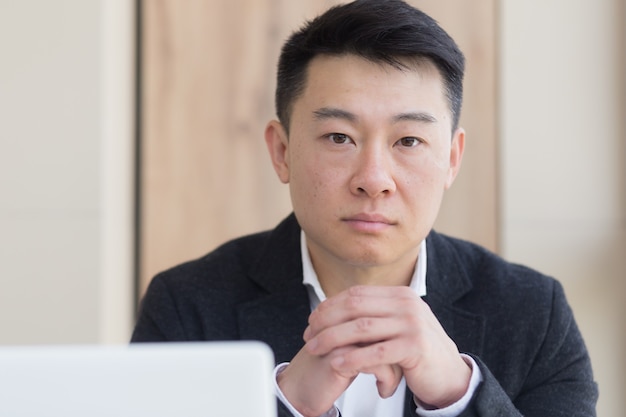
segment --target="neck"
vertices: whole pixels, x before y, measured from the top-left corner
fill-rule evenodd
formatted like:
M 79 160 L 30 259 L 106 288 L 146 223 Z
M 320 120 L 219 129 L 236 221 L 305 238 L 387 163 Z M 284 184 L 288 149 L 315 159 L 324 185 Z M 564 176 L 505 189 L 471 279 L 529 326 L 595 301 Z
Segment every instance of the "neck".
M 327 297 L 331 297 L 355 285 L 396 286 L 408 286 L 411 281 L 417 261 L 417 251 L 394 263 L 383 265 L 370 265 L 364 266 L 351 264 L 334 259 L 328 259 L 309 251 L 314 269 L 316 273 L 322 289 Z

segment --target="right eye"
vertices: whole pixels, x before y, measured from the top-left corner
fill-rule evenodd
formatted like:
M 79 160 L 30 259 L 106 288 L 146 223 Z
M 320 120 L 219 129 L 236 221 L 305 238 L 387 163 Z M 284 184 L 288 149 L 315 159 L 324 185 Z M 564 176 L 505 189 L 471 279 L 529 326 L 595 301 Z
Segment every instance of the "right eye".
M 332 133 L 325 136 L 329 139 L 329 140 L 335 144 L 345 144 L 351 142 L 351 141 L 350 137 L 345 134 L 337 133 Z

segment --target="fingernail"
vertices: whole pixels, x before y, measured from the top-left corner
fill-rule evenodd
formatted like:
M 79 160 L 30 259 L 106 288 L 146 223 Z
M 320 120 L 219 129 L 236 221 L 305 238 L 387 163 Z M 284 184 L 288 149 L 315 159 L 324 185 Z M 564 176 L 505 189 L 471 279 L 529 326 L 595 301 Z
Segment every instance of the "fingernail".
M 309 325 L 305 330 L 303 334 L 303 339 L 307 342 L 310 336 L 311 330 Z

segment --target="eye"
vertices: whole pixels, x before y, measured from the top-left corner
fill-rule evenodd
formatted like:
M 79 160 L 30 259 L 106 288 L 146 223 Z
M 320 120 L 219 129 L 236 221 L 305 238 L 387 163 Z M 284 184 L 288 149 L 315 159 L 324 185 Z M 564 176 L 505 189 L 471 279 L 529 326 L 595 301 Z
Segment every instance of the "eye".
M 416 137 L 402 137 L 397 143 L 402 146 L 405 147 L 414 147 L 418 145 L 423 142 L 423 140 Z
M 350 137 L 348 135 L 340 133 L 332 133 L 325 136 L 329 139 L 329 140 L 335 144 L 343 144 L 350 143 L 351 141 Z

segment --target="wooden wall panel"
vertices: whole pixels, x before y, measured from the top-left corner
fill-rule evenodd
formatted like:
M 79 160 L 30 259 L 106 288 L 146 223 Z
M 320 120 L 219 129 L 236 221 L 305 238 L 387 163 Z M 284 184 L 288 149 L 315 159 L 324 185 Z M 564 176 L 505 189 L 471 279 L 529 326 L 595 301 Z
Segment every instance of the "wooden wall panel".
M 436 18 L 456 41 L 466 57 L 466 71 L 464 87 L 464 101 L 460 124 L 467 130 L 465 155 L 460 173 L 452 188 L 445 197 L 435 228 L 440 231 L 477 242 L 494 251 L 498 251 L 498 172 L 497 119 L 498 115 L 497 92 L 497 20 L 498 0 L 480 0 L 476 1 L 454 0 L 438 1 L 421 0 L 410 2 Z
M 273 100 L 275 70 L 281 43 L 293 30 L 337 1 L 301 0 L 147 0 L 142 2 L 141 144 L 139 265 L 140 273 L 140 297 L 153 274 L 177 263 L 200 256 L 229 238 L 272 227 L 290 211 L 289 191 L 275 176 L 263 140 L 264 125 L 274 114 Z M 455 38 L 468 57 L 465 105 L 461 121 L 468 131 L 468 147 L 460 177 L 445 201 L 437 228 L 495 248 L 497 230 L 495 136 L 495 0 L 472 1 L 449 0 L 444 2 L 411 1 L 435 17 Z

